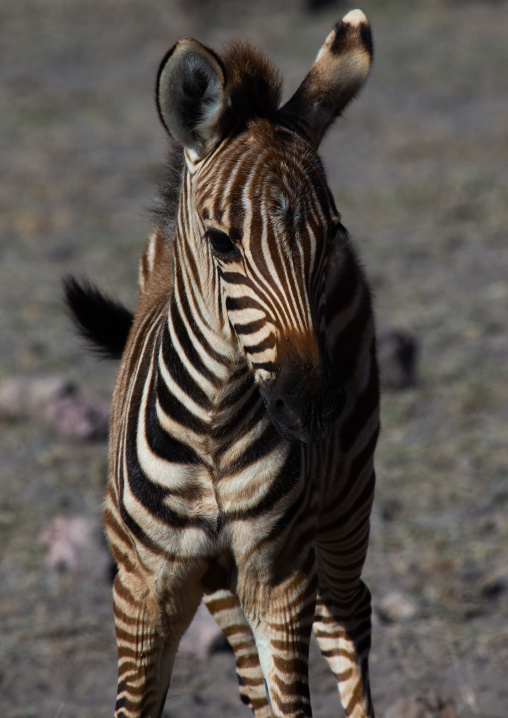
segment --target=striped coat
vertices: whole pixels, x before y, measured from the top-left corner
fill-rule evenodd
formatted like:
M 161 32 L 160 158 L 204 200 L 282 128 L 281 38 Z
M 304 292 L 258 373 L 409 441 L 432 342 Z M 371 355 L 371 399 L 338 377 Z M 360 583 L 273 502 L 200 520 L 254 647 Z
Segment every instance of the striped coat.
M 279 75 L 268 61 L 247 45 L 233 44 L 219 56 L 192 39 L 181 40 L 163 59 L 157 82 L 157 103 L 162 122 L 178 148 L 153 233 L 141 257 L 139 301 L 134 317 L 90 287 L 68 283 L 68 299 L 85 334 L 113 356 L 125 345 L 112 404 L 109 480 L 105 512 L 108 537 L 119 570 L 113 588 L 119 667 L 117 717 L 156 717 L 162 713 L 178 643 L 203 598 L 234 648 L 242 699 L 257 716 L 311 716 L 307 662 L 311 627 L 336 678 L 345 713 L 355 718 L 373 717 L 367 663 L 370 641 L 370 595 L 360 577 L 366 553 L 374 482 L 373 456 L 379 428 L 379 396 L 374 327 L 369 289 L 327 184 L 324 170 L 316 151 L 323 133 L 363 84 L 370 66 L 372 48 L 368 23 L 361 11 L 353 11 L 336 25 L 296 94 L 281 108 Z

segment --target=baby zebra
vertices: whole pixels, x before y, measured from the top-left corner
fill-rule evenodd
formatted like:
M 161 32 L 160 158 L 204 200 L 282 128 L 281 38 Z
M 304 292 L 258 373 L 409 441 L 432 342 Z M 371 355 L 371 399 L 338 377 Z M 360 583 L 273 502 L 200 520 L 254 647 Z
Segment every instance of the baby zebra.
M 379 396 L 374 325 L 369 289 L 331 195 L 317 150 L 324 132 L 361 88 L 370 70 L 372 46 L 369 24 L 361 11 L 355 9 L 336 24 L 299 88 L 288 102 L 280 107 L 281 85 L 277 72 L 266 58 L 247 44 L 234 43 L 219 55 L 190 38 L 181 39 L 164 57 L 158 74 L 156 94 L 160 118 L 175 146 L 154 233 L 141 255 L 139 299 L 135 315 L 84 282 L 66 281 L 67 300 L 83 333 L 106 354 L 122 358 L 111 408 L 110 473 L 105 512 L 106 527 L 118 570 L 113 587 L 119 671 L 116 716 L 120 718 L 156 718 L 162 714 L 178 644 L 203 598 L 235 650 L 241 697 L 258 718 L 312 716 L 308 683 L 308 657 L 311 628 L 336 678 L 345 715 L 360 718 L 374 716 L 369 689 L 370 594 L 360 577 L 367 549 L 374 480 L 373 456 L 379 429 Z

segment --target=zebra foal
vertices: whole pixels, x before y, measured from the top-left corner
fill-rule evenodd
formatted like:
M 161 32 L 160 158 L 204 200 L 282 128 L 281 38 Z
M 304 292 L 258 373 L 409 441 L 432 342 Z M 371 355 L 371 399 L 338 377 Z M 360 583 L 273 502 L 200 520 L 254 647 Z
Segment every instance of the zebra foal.
M 89 285 L 67 280 L 67 299 L 83 333 L 105 353 L 122 358 L 112 404 L 109 481 L 104 515 L 109 539 L 118 568 L 113 590 L 119 672 L 116 717 L 156 718 L 162 714 L 178 643 L 203 598 L 235 650 L 241 697 L 258 718 L 311 716 L 308 682 L 308 652 L 312 625 L 323 653 L 337 679 L 341 702 L 348 717 L 373 717 L 368 676 L 370 637 L 370 594 L 360 577 L 367 547 L 374 482 L 373 455 L 379 428 L 379 395 L 373 319 L 369 289 L 330 193 L 317 149 L 324 132 L 362 86 L 370 69 L 372 46 L 369 25 L 362 11 L 354 10 L 335 26 L 295 95 L 281 108 L 279 75 L 268 60 L 248 45 L 233 43 L 219 56 L 193 39 L 180 40 L 163 59 L 157 80 L 157 105 L 163 125 L 179 149 L 155 227 L 141 258 L 139 301 L 134 317 Z

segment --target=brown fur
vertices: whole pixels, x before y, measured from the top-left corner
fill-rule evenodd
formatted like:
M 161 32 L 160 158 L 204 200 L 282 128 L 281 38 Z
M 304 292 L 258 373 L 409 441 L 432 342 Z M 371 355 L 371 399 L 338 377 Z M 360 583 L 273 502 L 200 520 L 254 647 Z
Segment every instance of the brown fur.
M 282 80 L 279 72 L 268 58 L 261 52 L 248 43 L 236 41 L 227 45 L 221 54 L 222 59 L 226 73 L 226 91 L 230 99 L 230 108 L 226 113 L 224 120 L 226 130 L 237 132 L 242 131 L 250 120 L 258 118 L 275 119 L 281 99 L 282 89 Z

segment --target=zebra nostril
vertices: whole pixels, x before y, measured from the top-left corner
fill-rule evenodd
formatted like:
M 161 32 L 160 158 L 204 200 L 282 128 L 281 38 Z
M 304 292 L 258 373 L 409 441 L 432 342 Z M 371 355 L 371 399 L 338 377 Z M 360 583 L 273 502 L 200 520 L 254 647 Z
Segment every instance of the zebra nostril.
M 285 427 L 295 429 L 300 425 L 299 417 L 289 408 L 280 396 L 279 398 L 274 401 L 272 405 L 272 411 L 275 418 Z

